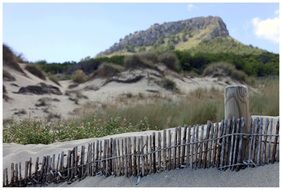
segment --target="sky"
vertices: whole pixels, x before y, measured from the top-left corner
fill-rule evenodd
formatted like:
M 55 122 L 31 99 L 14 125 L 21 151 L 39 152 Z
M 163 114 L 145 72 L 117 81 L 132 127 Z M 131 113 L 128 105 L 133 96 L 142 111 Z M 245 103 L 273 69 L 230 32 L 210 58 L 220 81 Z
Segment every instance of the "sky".
M 108 48 L 121 38 L 130 33 L 141 30 L 145 30 L 155 23 L 161 23 L 186 19 L 199 16 L 220 16 L 226 24 L 231 36 L 247 45 L 252 45 L 275 53 L 279 53 L 279 36 L 278 25 L 279 3 L 179 3 L 140 4 L 136 3 L 103 4 L 95 3 L 31 3 L 3 3 L 3 42 L 8 45 L 17 53 L 22 53 L 27 60 L 32 61 L 44 60 L 51 62 L 78 61 L 88 56 L 93 57 L 98 53 Z

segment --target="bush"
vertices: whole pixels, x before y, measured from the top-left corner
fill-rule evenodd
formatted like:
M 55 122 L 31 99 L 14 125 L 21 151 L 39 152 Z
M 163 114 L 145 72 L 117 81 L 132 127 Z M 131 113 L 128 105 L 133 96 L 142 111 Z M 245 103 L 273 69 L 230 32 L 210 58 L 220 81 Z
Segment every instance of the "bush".
M 88 77 L 87 76 L 81 69 L 79 69 L 75 71 L 72 77 L 72 80 L 77 83 L 82 83 L 86 81 Z
M 225 77 L 230 76 L 231 78 L 241 82 L 246 82 L 247 80 L 247 75 L 242 71 L 237 70 L 234 65 L 228 63 L 220 62 L 218 63 L 214 63 L 207 66 L 204 70 L 203 75 L 208 76 L 217 77 L 221 77 L 221 76 Z
M 43 80 L 46 80 L 46 76 L 45 75 L 36 65 L 29 64 L 25 66 L 25 69 L 32 74 Z
M 124 61 L 124 65 L 126 69 L 132 69 L 145 68 L 156 69 L 153 62 L 145 55 L 149 55 L 147 54 L 133 54 L 135 55 L 130 55 L 126 57 L 125 57 Z
M 170 69 L 174 71 L 179 72 L 181 70 L 181 66 L 179 61 L 175 53 L 170 52 L 166 52 L 166 53 L 161 54 L 158 59 L 159 61 L 160 62 L 164 64 Z
M 161 83 L 161 86 L 167 90 L 175 92 L 178 90 L 176 86 L 176 83 L 173 81 L 169 79 L 165 78 L 163 80 L 162 78 L 160 85 Z
M 99 77 L 103 78 L 112 77 L 116 75 L 122 71 L 123 71 L 124 68 L 122 66 L 110 63 L 103 63 L 103 64 L 99 66 L 98 70 L 93 73 L 93 77 Z

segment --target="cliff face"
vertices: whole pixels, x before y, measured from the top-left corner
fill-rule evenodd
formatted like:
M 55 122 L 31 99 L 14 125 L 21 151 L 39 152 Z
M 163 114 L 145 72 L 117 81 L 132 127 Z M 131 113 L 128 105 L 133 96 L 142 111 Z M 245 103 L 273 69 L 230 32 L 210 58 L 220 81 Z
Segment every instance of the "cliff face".
M 154 46 L 154 49 L 162 48 L 175 49 L 181 49 L 184 45 L 184 47 L 189 49 L 189 46 L 193 46 L 203 41 L 206 41 L 220 37 L 226 37 L 230 35 L 223 20 L 219 17 L 208 16 L 210 17 L 198 17 L 180 21 L 163 23 L 164 24 L 156 24 L 152 25 L 149 29 L 141 31 L 137 31 L 132 34 L 126 36 L 117 43 L 116 43 L 108 49 L 98 55 L 107 55 L 112 54 L 116 52 L 137 52 L 149 50 Z

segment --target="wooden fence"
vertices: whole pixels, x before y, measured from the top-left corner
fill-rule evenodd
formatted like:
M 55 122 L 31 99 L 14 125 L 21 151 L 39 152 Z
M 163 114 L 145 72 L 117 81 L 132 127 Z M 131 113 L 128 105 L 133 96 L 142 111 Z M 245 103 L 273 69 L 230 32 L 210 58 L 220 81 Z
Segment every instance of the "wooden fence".
M 54 155 L 47 155 L 40 159 L 38 156 L 35 161 L 31 159 L 22 163 L 12 163 L 10 169 L 4 169 L 3 178 L 3 186 L 44 186 L 50 183 L 66 182 L 71 183 L 76 180 L 80 180 L 88 176 L 102 175 L 107 176 L 145 176 L 150 174 L 172 169 L 189 167 L 193 169 L 215 167 L 220 170 L 224 170 L 228 169 L 236 171 L 246 167 L 254 167 L 279 161 L 279 120 L 275 123 L 270 118 L 257 118 L 252 120 L 251 129 L 247 134 L 242 132 L 245 125 L 243 119 L 226 120 L 218 123 L 213 123 L 209 122 L 205 125 L 185 126 L 169 129 L 143 136 L 139 136 L 119 138 L 112 138 L 90 142 L 87 146 L 75 147 L 71 150 Z

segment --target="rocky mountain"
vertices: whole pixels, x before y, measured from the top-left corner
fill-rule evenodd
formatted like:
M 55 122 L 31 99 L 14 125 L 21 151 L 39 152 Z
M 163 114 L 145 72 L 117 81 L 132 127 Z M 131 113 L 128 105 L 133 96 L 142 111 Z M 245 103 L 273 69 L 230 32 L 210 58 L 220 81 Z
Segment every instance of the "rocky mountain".
M 213 42 L 217 44 L 221 38 L 225 43 L 225 45 L 238 49 L 242 49 L 243 44 L 237 41 L 230 36 L 228 31 L 226 25 L 220 17 L 212 16 L 207 17 L 199 17 L 173 22 L 168 22 L 161 24 L 155 24 L 146 30 L 141 31 L 137 31 L 126 36 L 117 43 L 116 43 L 108 49 L 98 54 L 98 56 L 107 56 L 119 54 L 128 54 L 137 52 L 150 51 L 156 51 L 177 50 L 192 49 L 200 45 L 210 44 L 214 45 Z M 251 47 L 247 48 L 255 52 L 260 50 Z M 226 50 L 226 46 L 222 50 Z

